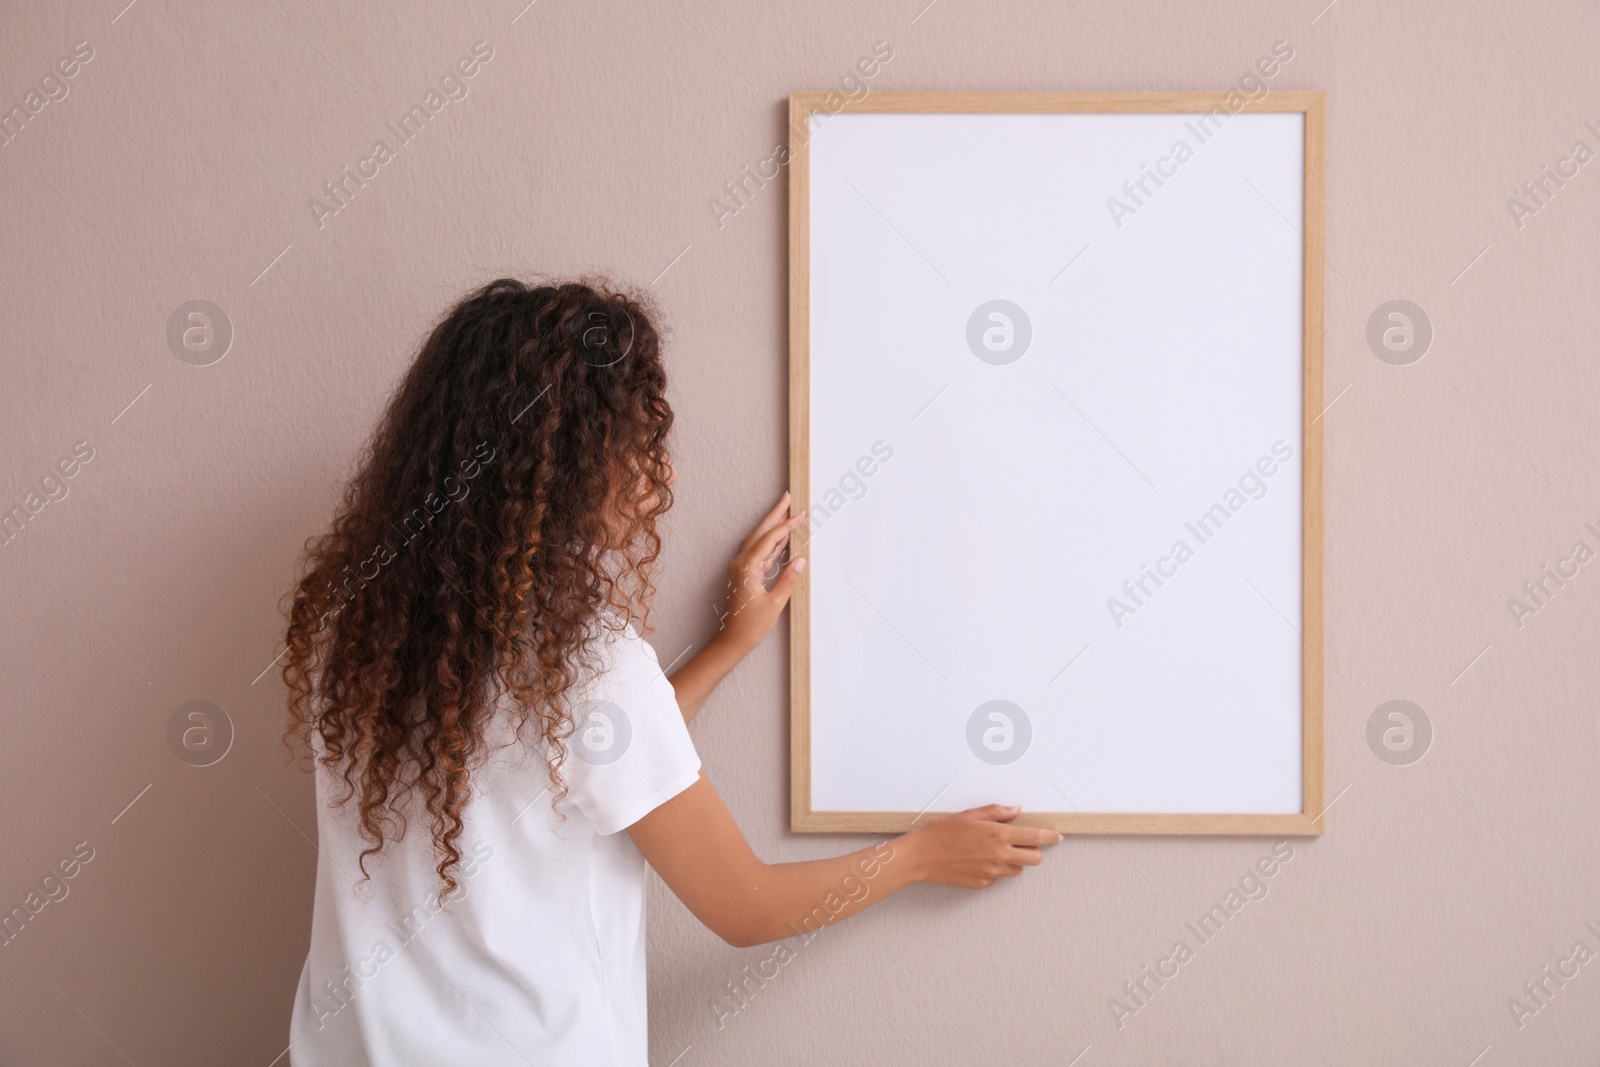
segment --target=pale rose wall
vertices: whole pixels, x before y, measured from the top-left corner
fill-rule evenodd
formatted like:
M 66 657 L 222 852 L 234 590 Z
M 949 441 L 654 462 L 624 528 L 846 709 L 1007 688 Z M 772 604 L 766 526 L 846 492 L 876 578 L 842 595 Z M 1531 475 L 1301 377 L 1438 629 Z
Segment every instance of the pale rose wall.
M 1587 1064 L 1600 1044 L 1600 962 L 1583 968 L 1519 1031 L 1506 1000 L 1600 924 L 1595 706 L 1600 567 L 1590 566 L 1519 630 L 1506 601 L 1600 521 L 1595 353 L 1600 164 L 1590 164 L 1519 230 L 1506 198 L 1600 125 L 1600 8 L 1506 0 L 1303 3 L 932 3 L 717 4 L 706 0 L 437 4 L 197 3 L 100 1 L 8 6 L 0 18 L 0 104 L 10 107 L 80 39 L 95 55 L 0 154 L 5 386 L 0 396 L 0 505 L 17 503 L 80 440 L 95 454 L 0 556 L 6 700 L 0 905 L 10 909 L 81 841 L 95 856 L 0 956 L 0 1063 L 270 1064 L 287 1043 L 287 1012 L 307 938 L 315 854 L 310 779 L 285 764 L 279 682 L 277 598 L 427 321 L 467 286 L 504 273 L 605 271 L 655 291 L 667 312 L 681 477 L 655 641 L 666 659 L 708 634 L 724 556 L 785 483 L 786 193 L 775 182 L 719 229 L 707 200 L 782 139 L 787 92 L 832 87 L 879 40 L 894 47 L 874 89 L 1188 89 L 1228 87 L 1280 39 L 1296 52 L 1273 86 L 1329 91 L 1327 346 L 1327 427 L 1327 749 L 1329 833 L 1305 843 L 1254 902 L 1119 1031 L 1106 1002 L 1258 859 L 1267 840 L 1071 840 L 1026 878 L 980 895 L 919 889 L 815 940 L 719 1030 L 712 999 L 771 950 L 725 948 L 657 885 L 652 912 L 652 1057 L 656 1064 L 1469 1064 Z M 782 627 L 714 699 L 692 728 L 709 770 L 764 857 L 812 857 L 864 842 L 787 833 L 786 632 Z M 469 89 L 319 231 L 307 201 L 480 39 L 495 50 Z M 1411 367 L 1380 363 L 1363 337 L 1372 310 L 1395 297 L 1420 303 L 1436 327 L 1432 351 Z M 231 751 L 207 769 L 180 763 L 164 740 L 169 715 L 192 698 L 218 702 L 237 728 Z M 1379 762 L 1364 740 L 1369 714 L 1395 697 L 1423 706 L 1437 733 L 1426 759 L 1405 768 Z M 189 299 L 213 300 L 232 318 L 232 351 L 207 368 L 180 363 L 165 341 L 167 316 Z

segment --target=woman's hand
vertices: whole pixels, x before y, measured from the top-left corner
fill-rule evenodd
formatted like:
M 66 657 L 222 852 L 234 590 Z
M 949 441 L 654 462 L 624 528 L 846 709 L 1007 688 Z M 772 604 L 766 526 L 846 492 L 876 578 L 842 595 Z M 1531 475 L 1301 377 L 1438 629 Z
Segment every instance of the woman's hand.
M 806 521 L 807 515 L 787 516 L 790 494 L 787 490 L 774 507 L 747 536 L 728 568 L 728 590 L 721 613 L 718 632 L 714 640 L 730 647 L 741 657 L 754 649 L 769 633 L 797 586 L 807 562 L 805 558 L 796 558 L 783 567 L 780 560 L 789 545 L 791 532 Z M 769 587 L 767 583 L 775 574 L 777 579 Z
M 792 531 L 805 521 L 805 514 L 791 518 L 786 515 L 790 494 L 786 492 L 775 506 L 747 536 L 729 567 L 729 591 L 719 611 L 718 629 L 708 643 L 670 678 L 678 703 L 686 721 L 691 721 L 723 678 L 766 637 L 789 600 L 805 568 L 806 559 L 795 559 L 780 571 L 770 589 L 767 585 L 768 575 L 776 570 Z
M 998 878 L 1018 876 L 1024 867 L 1042 863 L 1041 847 L 1059 842 L 1063 835 L 1053 830 L 1007 825 L 1021 812 L 1020 808 L 991 805 L 945 816 L 908 833 L 896 842 L 896 849 L 904 848 L 911 853 L 917 880 L 955 887 L 976 889 L 991 886 Z

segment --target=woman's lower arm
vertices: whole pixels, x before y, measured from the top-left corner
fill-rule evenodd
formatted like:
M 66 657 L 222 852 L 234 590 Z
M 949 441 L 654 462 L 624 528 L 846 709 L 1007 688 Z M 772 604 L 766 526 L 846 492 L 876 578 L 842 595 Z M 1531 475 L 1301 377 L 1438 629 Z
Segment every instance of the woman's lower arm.
M 765 864 L 751 849 L 710 782 L 703 776 L 694 784 L 633 824 L 627 832 L 653 869 L 706 927 L 733 945 L 746 946 L 789 937 L 843 919 L 921 879 L 923 870 L 921 843 L 903 837 L 845 855 L 792 863 Z
M 696 656 L 668 678 L 674 689 L 676 700 L 686 721 L 691 721 L 702 707 L 714 689 L 740 661 L 745 653 L 721 638 L 720 632 Z
M 746 918 L 727 939 L 738 945 L 755 945 L 816 931 L 853 915 L 920 880 L 916 867 L 914 850 L 899 838 L 849 854 L 820 860 L 765 865 L 753 878 L 755 886 L 747 895 Z
M 637 821 L 627 831 L 648 863 L 676 895 L 706 927 L 733 945 L 749 946 L 814 931 L 848 917 L 914 883 L 924 882 L 980 889 L 1041 862 L 1040 847 L 1060 841 L 1057 831 L 1008 825 L 1021 810 L 993 805 L 937 818 L 902 836 L 844 856 L 768 865 L 756 856 L 708 779 L 703 775 L 693 784 Z

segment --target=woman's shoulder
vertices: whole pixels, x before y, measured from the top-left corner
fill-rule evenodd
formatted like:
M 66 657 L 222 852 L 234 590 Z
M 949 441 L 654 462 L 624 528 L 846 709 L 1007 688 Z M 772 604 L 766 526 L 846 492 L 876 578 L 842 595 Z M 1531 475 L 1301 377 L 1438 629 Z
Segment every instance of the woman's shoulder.
M 645 665 L 659 672 L 660 665 L 654 649 L 642 636 L 635 620 L 615 609 L 608 607 L 598 612 L 592 630 L 593 639 L 606 661 L 605 668 L 609 670 L 624 667 Z

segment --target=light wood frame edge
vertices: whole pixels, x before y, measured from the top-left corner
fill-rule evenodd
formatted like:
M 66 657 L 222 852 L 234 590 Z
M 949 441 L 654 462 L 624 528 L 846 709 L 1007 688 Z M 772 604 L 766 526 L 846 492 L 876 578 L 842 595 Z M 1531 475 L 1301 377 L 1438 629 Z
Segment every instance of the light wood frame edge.
M 868 113 L 1106 113 L 1209 112 L 1220 107 L 1232 112 L 1307 113 L 1324 108 L 1326 92 L 1318 90 L 1307 91 L 1289 90 L 1270 92 L 1254 102 L 1235 91 L 1213 91 L 1049 93 L 1044 92 L 877 92 L 851 101 L 833 92 L 797 92 L 790 95 L 790 134 L 808 134 L 804 119 L 814 111 Z M 1227 107 L 1229 97 L 1238 97 L 1241 105 L 1236 109 Z M 837 107 L 829 105 L 834 98 L 840 102 Z
M 789 109 L 789 348 L 790 488 L 793 513 L 810 511 L 809 443 L 809 110 L 804 98 L 826 94 L 792 94 Z M 810 689 L 810 581 L 803 575 L 789 605 L 790 669 L 791 828 L 797 831 L 810 829 L 811 812 Z M 809 540 L 808 526 L 796 530 L 796 555 Z
M 1324 815 L 1324 709 L 1325 691 L 1323 667 L 1324 603 L 1323 599 L 1324 467 L 1322 415 L 1324 390 L 1324 281 L 1326 141 L 1326 93 L 1299 93 L 1304 97 L 1303 248 L 1302 559 L 1302 680 L 1303 813 L 1320 834 Z
M 1316 836 L 1322 832 L 1321 821 L 1302 813 L 1262 814 L 1190 813 L 1135 813 L 1025 812 L 1014 824 L 1051 828 L 1066 833 L 1141 836 L 1209 835 L 1214 836 Z M 793 830 L 804 832 L 902 833 L 948 812 L 807 812 L 800 819 L 791 819 Z
M 1070 833 L 1137 835 L 1190 835 L 1315 836 L 1324 831 L 1323 522 L 1323 449 L 1322 434 L 1324 293 L 1326 94 L 1321 91 L 1280 91 L 1230 111 L 1299 112 L 1304 114 L 1303 168 L 1302 655 L 1302 812 L 1286 814 L 1149 813 L 1027 813 L 1018 821 Z M 794 512 L 809 511 L 809 163 L 810 115 L 815 111 L 875 113 L 1077 113 L 1209 112 L 1226 104 L 1230 91 L 1164 93 L 876 93 L 835 108 L 828 103 L 838 94 L 814 92 L 791 93 L 789 108 L 789 342 L 790 487 Z M 810 806 L 810 579 L 801 581 L 791 601 L 790 709 L 791 829 L 798 832 L 903 832 L 943 812 L 815 812 Z

